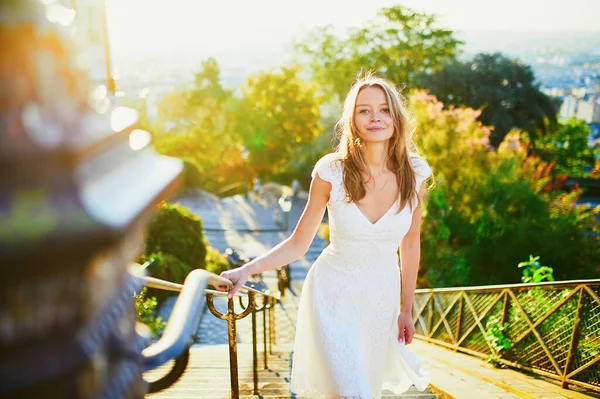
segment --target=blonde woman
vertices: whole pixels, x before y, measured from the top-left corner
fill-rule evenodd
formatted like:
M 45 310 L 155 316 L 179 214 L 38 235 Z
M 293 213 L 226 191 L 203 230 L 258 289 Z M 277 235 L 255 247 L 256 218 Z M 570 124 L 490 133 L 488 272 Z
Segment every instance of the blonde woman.
M 293 262 L 307 252 L 327 207 L 329 214 L 330 242 L 312 266 L 304 283 L 299 306 L 290 391 L 298 395 L 322 398 L 380 399 L 384 388 L 400 394 L 414 384 L 421 391 L 427 387 L 430 379 L 428 372 L 421 369 L 422 361 L 407 349 L 415 332 L 411 314 L 420 255 L 420 224 L 427 177 L 431 175 L 431 168 L 416 152 L 412 139 L 414 124 L 402 97 L 391 82 L 369 74 L 356 81 L 346 98 L 343 114 L 336 127 L 340 140 L 337 150 L 321 158 L 314 167 L 307 205 L 292 235 L 265 254 L 240 268 L 221 273 L 235 284 L 230 297 L 246 282 L 249 276 Z M 400 245 L 401 273 L 398 266 L 397 250 Z

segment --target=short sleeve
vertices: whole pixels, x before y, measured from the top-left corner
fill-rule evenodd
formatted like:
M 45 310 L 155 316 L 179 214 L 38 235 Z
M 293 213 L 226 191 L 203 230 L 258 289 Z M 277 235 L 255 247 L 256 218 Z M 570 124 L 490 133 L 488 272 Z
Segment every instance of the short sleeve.
M 416 177 L 416 190 L 419 191 L 422 183 L 429 177 L 430 177 L 432 173 L 432 169 L 424 159 L 416 155 L 411 155 L 410 159 L 414 169 Z
M 337 176 L 339 167 L 335 161 L 339 159 L 339 154 L 335 153 L 331 153 L 324 156 L 318 160 L 313 169 L 311 175 L 314 179 L 316 172 L 321 179 L 326 181 L 332 183 L 337 180 Z

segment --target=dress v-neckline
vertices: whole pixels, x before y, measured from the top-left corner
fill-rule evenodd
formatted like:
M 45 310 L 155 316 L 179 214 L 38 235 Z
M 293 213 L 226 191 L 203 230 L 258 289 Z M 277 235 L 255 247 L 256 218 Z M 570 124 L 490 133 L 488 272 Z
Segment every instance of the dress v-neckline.
M 396 205 L 398 202 L 398 198 L 381 217 L 375 222 L 371 222 L 369 218 L 367 217 L 356 203 L 357 202 L 352 202 L 360 215 L 372 226 L 375 226 L 385 218 Z

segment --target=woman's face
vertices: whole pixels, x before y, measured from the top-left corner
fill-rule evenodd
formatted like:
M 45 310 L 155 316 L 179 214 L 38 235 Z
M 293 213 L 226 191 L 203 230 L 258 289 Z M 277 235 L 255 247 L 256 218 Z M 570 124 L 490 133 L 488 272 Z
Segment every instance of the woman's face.
M 392 137 L 394 131 L 394 127 L 387 98 L 383 89 L 378 86 L 371 86 L 363 89 L 358 93 L 356 104 L 354 111 L 354 123 L 360 137 L 365 142 L 373 143 L 387 141 Z

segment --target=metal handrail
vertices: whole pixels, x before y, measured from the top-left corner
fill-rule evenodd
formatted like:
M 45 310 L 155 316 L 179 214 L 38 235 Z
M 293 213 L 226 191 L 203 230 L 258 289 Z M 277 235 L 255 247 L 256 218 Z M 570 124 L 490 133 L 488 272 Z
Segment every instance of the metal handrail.
M 415 293 L 436 292 L 472 291 L 478 291 L 495 290 L 507 288 L 515 289 L 516 288 L 532 288 L 540 286 L 567 286 L 585 284 L 596 284 L 600 283 L 600 279 L 586 279 L 582 280 L 574 280 L 552 281 L 548 281 L 533 283 L 525 283 L 503 284 L 492 285 L 472 286 L 454 287 L 432 288 L 420 288 L 415 290 Z
M 253 378 L 254 382 L 253 391 L 255 395 L 259 395 L 258 384 L 258 375 L 256 313 L 263 311 L 263 332 L 264 368 L 268 369 L 267 356 L 267 337 L 269 342 L 268 353 L 272 354 L 272 346 L 275 342 L 275 334 L 274 329 L 275 323 L 274 306 L 280 299 L 281 293 L 277 291 L 261 291 L 248 286 L 242 286 L 233 298 L 228 298 L 228 311 L 224 315 L 216 310 L 213 303 L 213 297 L 227 297 L 227 292 L 203 288 L 208 285 L 233 287 L 229 280 L 203 270 L 196 270 L 203 272 L 207 284 L 202 288 L 196 285 L 195 290 L 187 290 L 189 275 L 184 285 L 183 285 L 148 276 L 142 277 L 146 286 L 153 288 L 171 291 L 182 291 L 173 311 L 174 314 L 184 291 L 193 293 L 200 298 L 206 297 L 207 307 L 212 314 L 228 323 L 228 331 L 231 389 L 233 399 L 239 398 L 239 387 L 236 333 L 236 321 L 252 314 L 253 354 Z M 176 349 L 172 337 L 167 340 L 155 350 L 150 351 L 151 348 L 160 344 L 166 334 L 177 335 L 166 328 L 163 336 L 158 342 L 145 350 L 143 354 L 152 354 L 160 349 L 168 346 L 172 348 L 167 356 L 165 349 L 161 350 L 161 356 L 154 355 L 153 366 L 147 369 L 153 368 L 181 355 L 183 349 L 180 342 Z M 234 308 L 234 299 L 238 298 L 243 309 L 242 313 L 236 314 Z M 194 323 L 199 317 L 188 317 L 186 321 L 186 328 L 194 328 Z M 186 330 L 182 335 L 188 338 L 188 347 L 194 330 Z M 256 301 L 257 296 L 262 296 L 262 306 L 258 307 Z M 179 314 L 184 315 L 184 310 L 191 311 L 189 307 L 182 307 Z M 248 297 L 248 305 L 244 306 L 242 301 L 244 297 Z M 200 302 L 196 309 L 199 313 L 204 302 Z M 177 320 L 179 325 L 184 322 L 181 315 Z M 167 388 L 168 384 L 160 384 L 161 389 Z M 172 324 L 172 318 L 170 318 L 167 327 Z M 177 377 L 171 381 L 176 381 Z
M 153 369 L 165 363 L 171 359 L 179 357 L 182 352 L 188 348 L 198 322 L 204 301 L 203 291 L 209 280 L 210 274 L 206 271 L 198 269 L 189 273 L 184 284 L 180 289 L 181 292 L 176 302 L 166 327 L 160 339 L 155 343 L 144 349 L 142 353 L 146 370 Z

